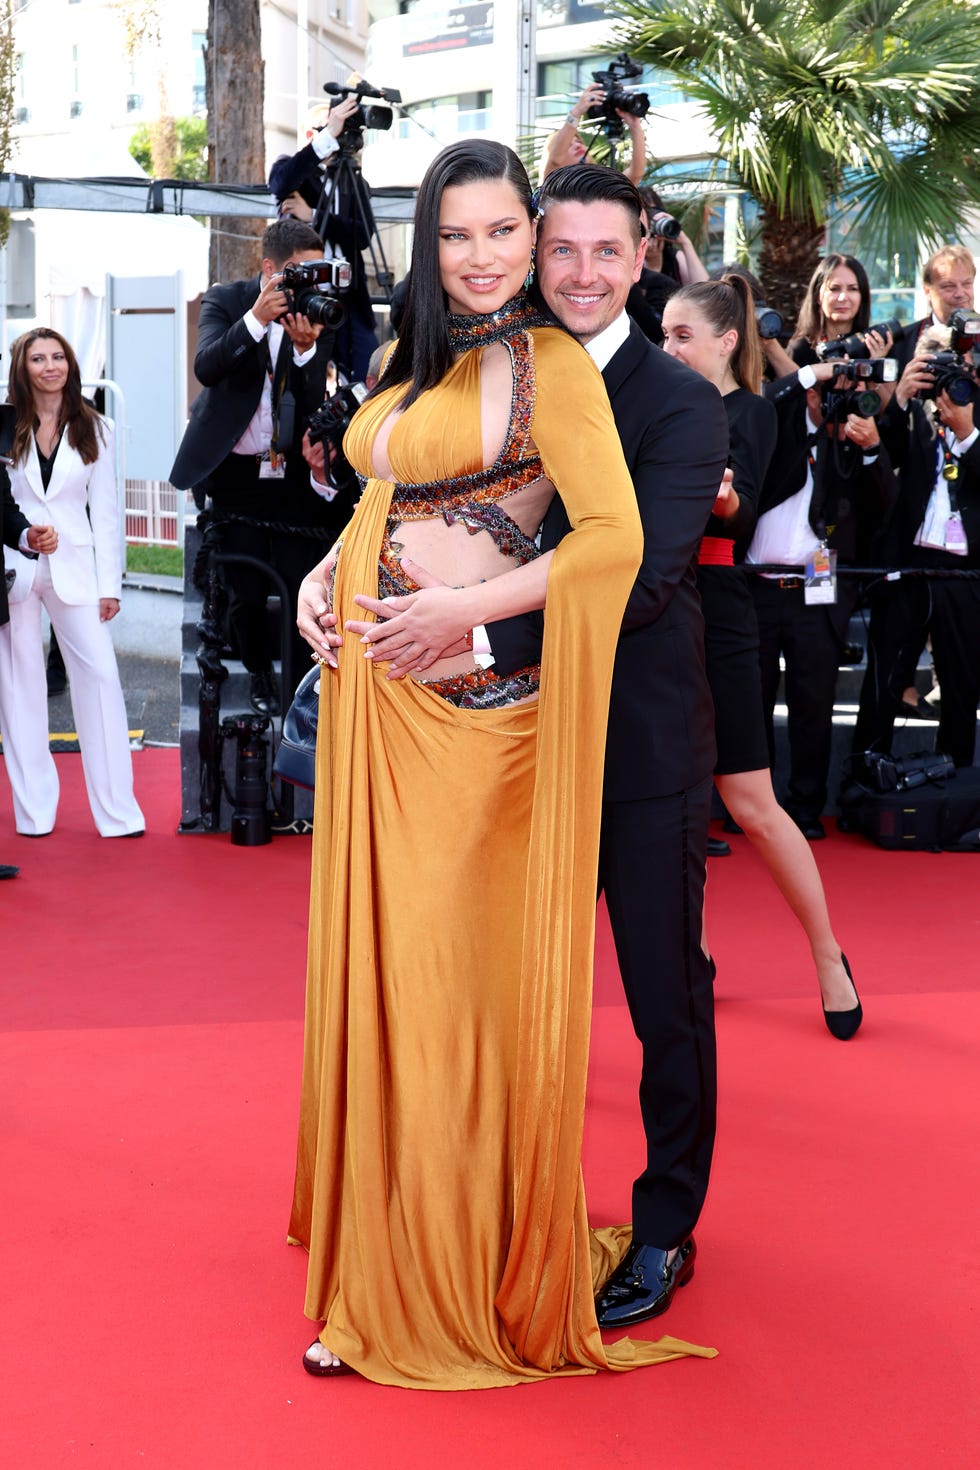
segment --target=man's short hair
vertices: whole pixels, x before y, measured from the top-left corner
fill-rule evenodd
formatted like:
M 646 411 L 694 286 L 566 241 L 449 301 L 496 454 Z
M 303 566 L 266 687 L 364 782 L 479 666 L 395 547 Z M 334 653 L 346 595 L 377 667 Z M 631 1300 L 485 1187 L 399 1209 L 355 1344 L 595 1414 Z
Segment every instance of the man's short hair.
M 637 245 L 643 236 L 641 217 L 642 203 L 638 190 L 626 175 L 600 165 L 574 164 L 560 168 L 549 175 L 538 191 L 537 200 L 541 213 L 546 215 L 550 205 L 562 202 L 591 203 L 596 202 L 610 202 L 622 205 L 629 215 L 634 240 Z
M 973 254 L 964 246 L 957 244 L 941 246 L 928 259 L 923 268 L 923 282 L 928 285 L 933 281 L 937 268 L 951 269 L 957 265 L 965 266 L 974 276 L 976 272 L 976 264 Z
M 283 265 L 298 251 L 316 251 L 322 255 L 324 247 L 320 236 L 306 223 L 288 216 L 268 225 L 262 237 L 262 255 L 279 267 Z

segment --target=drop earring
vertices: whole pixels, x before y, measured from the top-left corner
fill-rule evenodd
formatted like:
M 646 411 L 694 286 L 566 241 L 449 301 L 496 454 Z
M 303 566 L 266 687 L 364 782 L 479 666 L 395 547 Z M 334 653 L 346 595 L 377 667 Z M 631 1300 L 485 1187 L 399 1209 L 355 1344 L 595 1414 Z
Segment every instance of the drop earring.
M 524 283 L 523 289 L 526 293 L 530 288 L 534 279 L 536 252 L 536 246 L 532 245 L 529 268 Z

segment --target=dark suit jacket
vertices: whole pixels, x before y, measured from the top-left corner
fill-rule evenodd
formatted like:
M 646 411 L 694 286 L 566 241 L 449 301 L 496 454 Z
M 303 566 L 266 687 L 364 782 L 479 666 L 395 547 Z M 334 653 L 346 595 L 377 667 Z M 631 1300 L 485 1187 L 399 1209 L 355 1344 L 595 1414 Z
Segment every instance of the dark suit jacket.
M 657 349 L 632 322 L 629 337 L 602 373 L 638 500 L 644 532 L 644 558 L 625 612 L 614 668 L 608 727 L 603 796 L 606 801 L 635 800 L 678 793 L 710 775 L 715 763 L 714 714 L 704 668 L 703 621 L 695 579 L 696 552 L 725 468 L 728 446 L 728 428 L 723 399 L 707 380 Z M 503 673 L 540 659 L 540 619 L 511 619 L 487 628 L 498 667 Z M 541 549 L 552 548 L 570 527 L 564 508 L 556 495 L 545 521 Z
M 203 388 L 191 408 L 189 421 L 169 477 L 176 488 L 207 488 L 208 477 L 230 454 L 247 427 L 260 402 L 267 371 L 266 339 L 256 343 L 244 323 L 244 313 L 253 306 L 260 290 L 260 277 L 211 287 L 202 300 L 194 371 Z M 281 510 L 300 514 L 308 496 L 316 499 L 309 487 L 309 473 L 300 449 L 306 419 L 324 401 L 326 369 L 332 346 L 332 335 L 324 329 L 317 340 L 315 356 L 305 366 L 297 369 L 290 354 L 288 384 L 296 399 L 296 420 L 292 453 L 287 452 L 287 481 L 272 481 Z
M 821 434 L 812 447 L 816 458 L 814 478 L 828 532 L 828 543 L 837 551 L 840 562 L 858 565 L 872 556 L 897 499 L 897 484 L 885 440 L 875 462 L 865 467 L 861 453 L 853 443 L 841 444 L 839 457 L 827 434 Z M 806 393 L 794 373 L 765 386 L 765 395 L 775 405 L 777 416 L 777 444 L 766 475 L 758 511 L 761 515 L 789 499 L 799 491 L 806 481 L 809 438 L 806 411 Z M 878 427 L 884 437 L 883 415 Z
M 937 426 L 933 416 L 920 401 L 912 399 L 904 415 L 895 403 L 887 421 L 885 430 L 891 454 L 898 470 L 900 492 L 890 524 L 891 534 L 888 545 L 892 565 L 905 566 L 913 552 L 914 537 L 922 523 L 927 505 L 936 481 L 937 451 Z M 968 543 L 968 556 L 962 557 L 940 550 L 917 550 L 915 556 L 937 565 L 963 569 L 980 567 L 980 439 L 958 461 L 959 473 L 955 483 L 956 497 Z M 980 419 L 979 405 L 975 410 L 975 418 Z
M 23 531 L 28 530 L 31 523 L 21 511 L 12 494 L 6 467 L 0 465 L 0 526 L 2 530 L 0 537 L 0 626 L 9 622 L 9 615 L 3 552 L 3 544 L 17 550 Z

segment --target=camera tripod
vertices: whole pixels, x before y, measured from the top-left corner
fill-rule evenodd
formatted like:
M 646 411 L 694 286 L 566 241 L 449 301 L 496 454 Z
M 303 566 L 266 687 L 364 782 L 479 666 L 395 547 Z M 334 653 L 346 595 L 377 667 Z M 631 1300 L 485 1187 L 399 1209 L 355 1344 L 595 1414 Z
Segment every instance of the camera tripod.
M 361 256 L 364 249 L 369 251 L 375 279 L 385 304 L 390 304 L 394 276 L 388 265 L 360 171 L 352 152 L 347 149 L 342 135 L 340 141 L 340 151 L 325 169 L 320 195 L 313 215 L 312 226 L 324 240 L 328 217 L 334 216 L 350 229 L 352 236 L 351 256 L 350 263 L 354 282 L 365 268 Z M 353 328 L 349 310 L 346 320 L 338 330 L 337 337 L 340 354 L 347 358 L 339 364 L 349 375 L 353 351 Z

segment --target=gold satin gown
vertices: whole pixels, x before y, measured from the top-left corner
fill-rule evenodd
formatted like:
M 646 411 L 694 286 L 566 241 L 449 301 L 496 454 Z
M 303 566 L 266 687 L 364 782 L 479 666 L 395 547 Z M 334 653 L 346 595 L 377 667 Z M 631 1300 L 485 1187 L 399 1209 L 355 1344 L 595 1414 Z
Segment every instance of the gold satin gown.
M 474 709 L 444 696 L 467 682 L 465 673 L 435 685 L 386 678 L 350 633 L 321 686 L 303 1081 L 291 1240 L 309 1249 L 306 1315 L 324 1323 L 320 1340 L 346 1363 L 377 1383 L 433 1389 L 489 1388 L 547 1376 L 629 1367 L 705 1350 L 672 1340 L 602 1345 L 593 1294 L 628 1245 L 629 1229 L 589 1234 L 580 1164 L 589 1037 L 599 815 L 608 695 L 616 638 L 642 550 L 638 513 L 601 377 L 579 345 L 517 304 L 492 318 L 467 318 L 461 354 L 444 380 L 393 422 L 385 450 L 394 481 L 371 478 L 376 437 L 406 390 L 397 386 L 367 401 L 349 427 L 344 450 L 368 483 L 344 537 L 333 586 L 338 619 L 365 617 L 352 595 L 381 595 L 398 583 L 398 555 L 408 555 L 453 585 L 468 585 L 538 554 L 530 540 L 556 485 L 573 523 L 550 566 L 539 699 L 503 684 L 494 695 L 514 701 Z M 487 340 L 503 340 L 512 358 L 514 392 L 506 444 L 490 472 L 483 472 L 480 367 Z

